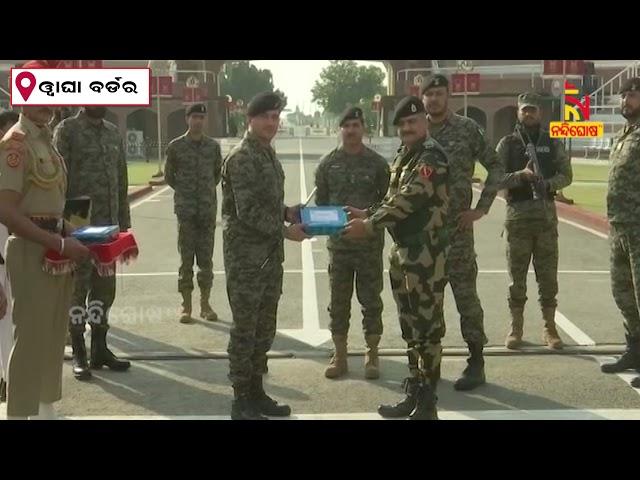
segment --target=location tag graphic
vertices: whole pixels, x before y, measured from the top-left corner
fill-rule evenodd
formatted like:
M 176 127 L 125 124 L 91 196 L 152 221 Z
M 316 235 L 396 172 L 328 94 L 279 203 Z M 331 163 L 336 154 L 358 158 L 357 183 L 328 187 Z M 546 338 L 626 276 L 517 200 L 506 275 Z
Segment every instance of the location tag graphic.
M 34 89 L 36 85 L 36 79 L 34 75 L 30 72 L 22 72 L 16 76 L 16 86 L 24 100 L 26 102 Z

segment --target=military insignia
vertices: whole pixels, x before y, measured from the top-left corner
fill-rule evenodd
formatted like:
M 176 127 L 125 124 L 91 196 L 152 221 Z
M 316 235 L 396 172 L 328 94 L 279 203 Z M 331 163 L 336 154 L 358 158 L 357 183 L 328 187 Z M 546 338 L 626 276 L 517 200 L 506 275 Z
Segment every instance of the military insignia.
M 21 163 L 22 159 L 20 153 L 13 151 L 12 151 L 7 154 L 6 161 L 7 165 L 12 168 L 17 168 Z
M 413 105 L 412 103 L 411 107 L 411 111 L 414 113 L 418 112 L 417 111 L 417 109 L 414 103 Z
M 420 172 L 421 177 L 428 179 L 430 179 L 433 173 L 433 168 L 425 165 L 421 167 L 419 172 Z
M 25 138 L 25 134 L 21 132 L 17 131 L 13 131 L 11 134 L 10 139 L 14 140 L 21 141 Z

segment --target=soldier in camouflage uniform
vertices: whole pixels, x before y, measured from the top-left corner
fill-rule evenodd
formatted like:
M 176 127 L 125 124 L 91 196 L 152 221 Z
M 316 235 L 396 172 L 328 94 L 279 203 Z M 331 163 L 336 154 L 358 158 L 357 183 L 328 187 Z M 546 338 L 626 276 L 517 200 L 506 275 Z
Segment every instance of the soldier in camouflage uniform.
M 621 89 L 621 112 L 627 122 L 624 128 L 616 135 L 611 152 L 607 199 L 607 209 L 610 226 L 610 257 L 612 290 L 615 301 L 623 316 L 626 341 L 626 351 L 616 362 L 602 365 L 601 369 L 605 373 L 616 373 L 631 369 L 640 372 L 640 218 L 638 214 L 640 210 L 640 78 L 634 77 L 625 82 Z M 640 388 L 640 376 L 630 382 L 636 388 Z
M 276 333 L 277 307 L 282 290 L 284 250 L 283 239 L 301 241 L 308 237 L 300 223 L 300 207 L 287 208 L 284 204 L 284 171 L 270 143 L 277 133 L 283 101 L 276 93 L 266 92 L 255 96 L 248 105 L 248 131 L 242 140 L 229 154 L 223 163 L 222 182 L 223 249 L 229 302 L 233 317 L 228 348 L 230 369 L 229 377 L 233 384 L 234 396 L 231 413 L 232 419 L 263 420 L 265 415 L 288 416 L 291 412 L 288 405 L 279 405 L 265 393 L 262 380 L 267 364 L 267 353 L 270 349 Z M 292 224 L 285 227 L 285 221 Z
M 201 294 L 200 317 L 209 321 L 215 321 L 219 318 L 210 305 L 210 296 L 213 280 L 213 255 L 217 210 L 217 195 L 216 188 L 221 179 L 222 158 L 220 144 L 203 133 L 207 107 L 203 104 L 196 104 L 189 107 L 186 112 L 187 132 L 169 143 L 165 171 L 165 179 L 174 190 L 174 211 L 178 220 L 178 249 L 181 259 L 178 281 L 178 290 L 183 298 L 180 323 L 192 323 L 193 266 L 195 257 L 199 268 L 197 279 Z
M 352 239 L 374 235 L 387 227 L 394 241 L 389 256 L 390 263 L 389 272 L 393 294 L 397 307 L 403 339 L 407 342 L 410 376 L 405 381 L 407 397 L 396 405 L 381 405 L 377 411 L 384 417 L 407 417 L 416 420 L 437 418 L 435 390 L 439 376 L 442 349 L 441 340 L 446 331 L 443 312 L 444 289 L 447 283 L 446 264 L 449 243 L 447 229 L 447 214 L 449 198 L 447 154 L 436 141 L 428 137 L 427 122 L 423 105 L 418 97 L 405 97 L 397 106 L 394 116 L 394 124 L 398 126 L 403 144 L 391 167 L 391 180 L 388 192 L 380 207 L 368 211 L 347 207 L 352 219 L 345 230 L 344 238 Z
M 498 159 L 495 151 L 489 144 L 477 123 L 471 119 L 455 114 L 448 109 L 449 86 L 447 78 L 442 75 L 435 75 L 422 87 L 422 97 L 427 113 L 430 135 L 448 152 L 450 163 L 450 206 L 448 218 L 451 246 L 447 268 L 450 284 L 460 316 L 461 331 L 470 353 L 467 366 L 454 385 L 455 390 L 470 390 L 485 383 L 483 348 L 487 341 L 483 324 L 484 314 L 477 292 L 477 280 L 478 270 L 474 245 L 473 223 L 488 213 L 497 193 L 504 174 L 504 167 Z M 477 160 L 489 172 L 475 209 L 471 209 L 473 195 L 472 181 Z
M 329 280 L 331 293 L 329 311 L 331 319 L 330 328 L 336 351 L 324 375 L 328 378 L 337 378 L 347 372 L 347 342 L 354 277 L 358 299 L 362 307 L 363 327 L 367 349 L 365 357 L 365 378 L 372 379 L 379 378 L 378 347 L 383 330 L 382 319 L 383 302 L 380 295 L 383 287 L 383 270 L 382 253 L 384 245 L 384 231 L 380 230 L 374 237 L 358 240 L 347 240 L 336 235 L 327 239 L 329 255 Z M 315 175 L 317 205 L 350 205 L 360 209 L 366 209 L 380 202 L 386 194 L 389 183 L 389 167 L 387 161 L 362 143 L 364 131 L 364 117 L 361 108 L 349 107 L 339 121 L 343 143 L 322 158 Z
M 535 94 L 528 93 L 518 96 L 518 121 L 515 132 L 502 138 L 497 147 L 498 154 L 506 167 L 506 174 L 503 185 L 507 190 L 507 206 L 505 228 L 507 239 L 507 248 L 506 252 L 511 282 L 508 299 L 511 316 L 511 331 L 505 341 L 506 348 L 515 349 L 521 344 L 523 332 L 523 313 L 526 300 L 526 281 L 528 269 L 532 258 L 538 284 L 539 298 L 544 323 L 543 340 L 552 349 L 562 348 L 562 342 L 557 332 L 555 321 L 558 287 L 557 275 L 558 261 L 558 223 L 554 201 L 555 191 L 571 184 L 572 172 L 570 161 L 561 142 L 549 137 L 549 132 L 540 126 L 542 116 L 539 97 Z M 532 160 L 526 152 L 526 145 L 531 142 L 534 146 L 541 171 L 539 176 L 534 174 Z
M 67 167 L 69 179 L 67 193 L 67 199 L 83 196 L 91 197 L 91 210 L 90 223 L 97 226 L 119 225 L 121 231 L 127 231 L 131 225 L 128 198 L 128 177 L 123 142 L 116 126 L 104 119 L 106 107 L 85 107 L 74 116 L 60 122 L 54 132 L 54 145 L 63 158 Z M 130 362 L 118 359 L 107 347 L 108 313 L 115 300 L 116 276 L 100 276 L 90 260 L 79 265 L 75 275 L 73 298 L 69 327 L 72 339 L 74 377 L 80 380 L 89 378 L 91 374 L 88 368 L 84 338 L 85 324 L 88 317 L 87 304 L 91 312 L 91 368 L 99 369 L 104 366 L 117 371 L 128 370 Z

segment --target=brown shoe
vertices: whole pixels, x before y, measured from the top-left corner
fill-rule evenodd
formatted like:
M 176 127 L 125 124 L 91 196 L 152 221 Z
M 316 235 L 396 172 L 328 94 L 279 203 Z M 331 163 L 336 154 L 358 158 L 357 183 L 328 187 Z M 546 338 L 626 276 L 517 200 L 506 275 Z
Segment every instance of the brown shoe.
M 524 320 L 523 315 L 524 308 L 510 308 L 511 318 L 511 330 L 506 338 L 505 343 L 506 348 L 511 349 L 517 349 L 521 346 L 522 342 L 523 332 L 523 324 Z
M 366 335 L 365 338 L 367 349 L 365 355 L 365 379 L 378 379 L 380 375 L 379 370 L 379 366 L 378 347 L 381 337 L 380 335 Z
M 327 378 L 334 379 L 344 375 L 348 372 L 347 351 L 347 335 L 333 335 L 332 337 L 335 347 L 335 352 L 328 366 L 325 371 L 325 377 Z
M 555 315 L 556 307 L 546 307 L 542 309 L 543 318 L 545 323 L 543 331 L 543 341 L 547 344 L 549 348 L 554 349 L 562 349 L 564 345 L 560 338 L 556 328 L 555 319 Z
M 192 312 L 192 301 L 191 292 L 182 292 L 183 301 L 182 304 L 182 309 L 180 313 L 180 317 L 179 322 L 185 324 L 190 324 L 195 322 L 191 316 Z

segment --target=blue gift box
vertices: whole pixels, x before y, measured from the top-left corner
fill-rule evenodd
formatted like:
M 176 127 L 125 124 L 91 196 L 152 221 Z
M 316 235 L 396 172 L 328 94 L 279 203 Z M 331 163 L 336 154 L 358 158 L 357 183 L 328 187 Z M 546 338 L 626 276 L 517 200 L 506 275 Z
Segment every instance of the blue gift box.
M 310 235 L 334 235 L 340 233 L 344 228 L 347 223 L 347 215 L 343 208 L 339 206 L 323 206 L 321 207 L 308 207 L 301 209 L 301 215 L 302 223 L 306 225 L 305 231 Z
M 81 242 L 86 244 L 101 243 L 108 243 L 117 237 L 120 232 L 119 226 L 115 225 L 111 226 L 87 226 L 81 227 L 74 231 L 71 235 Z

